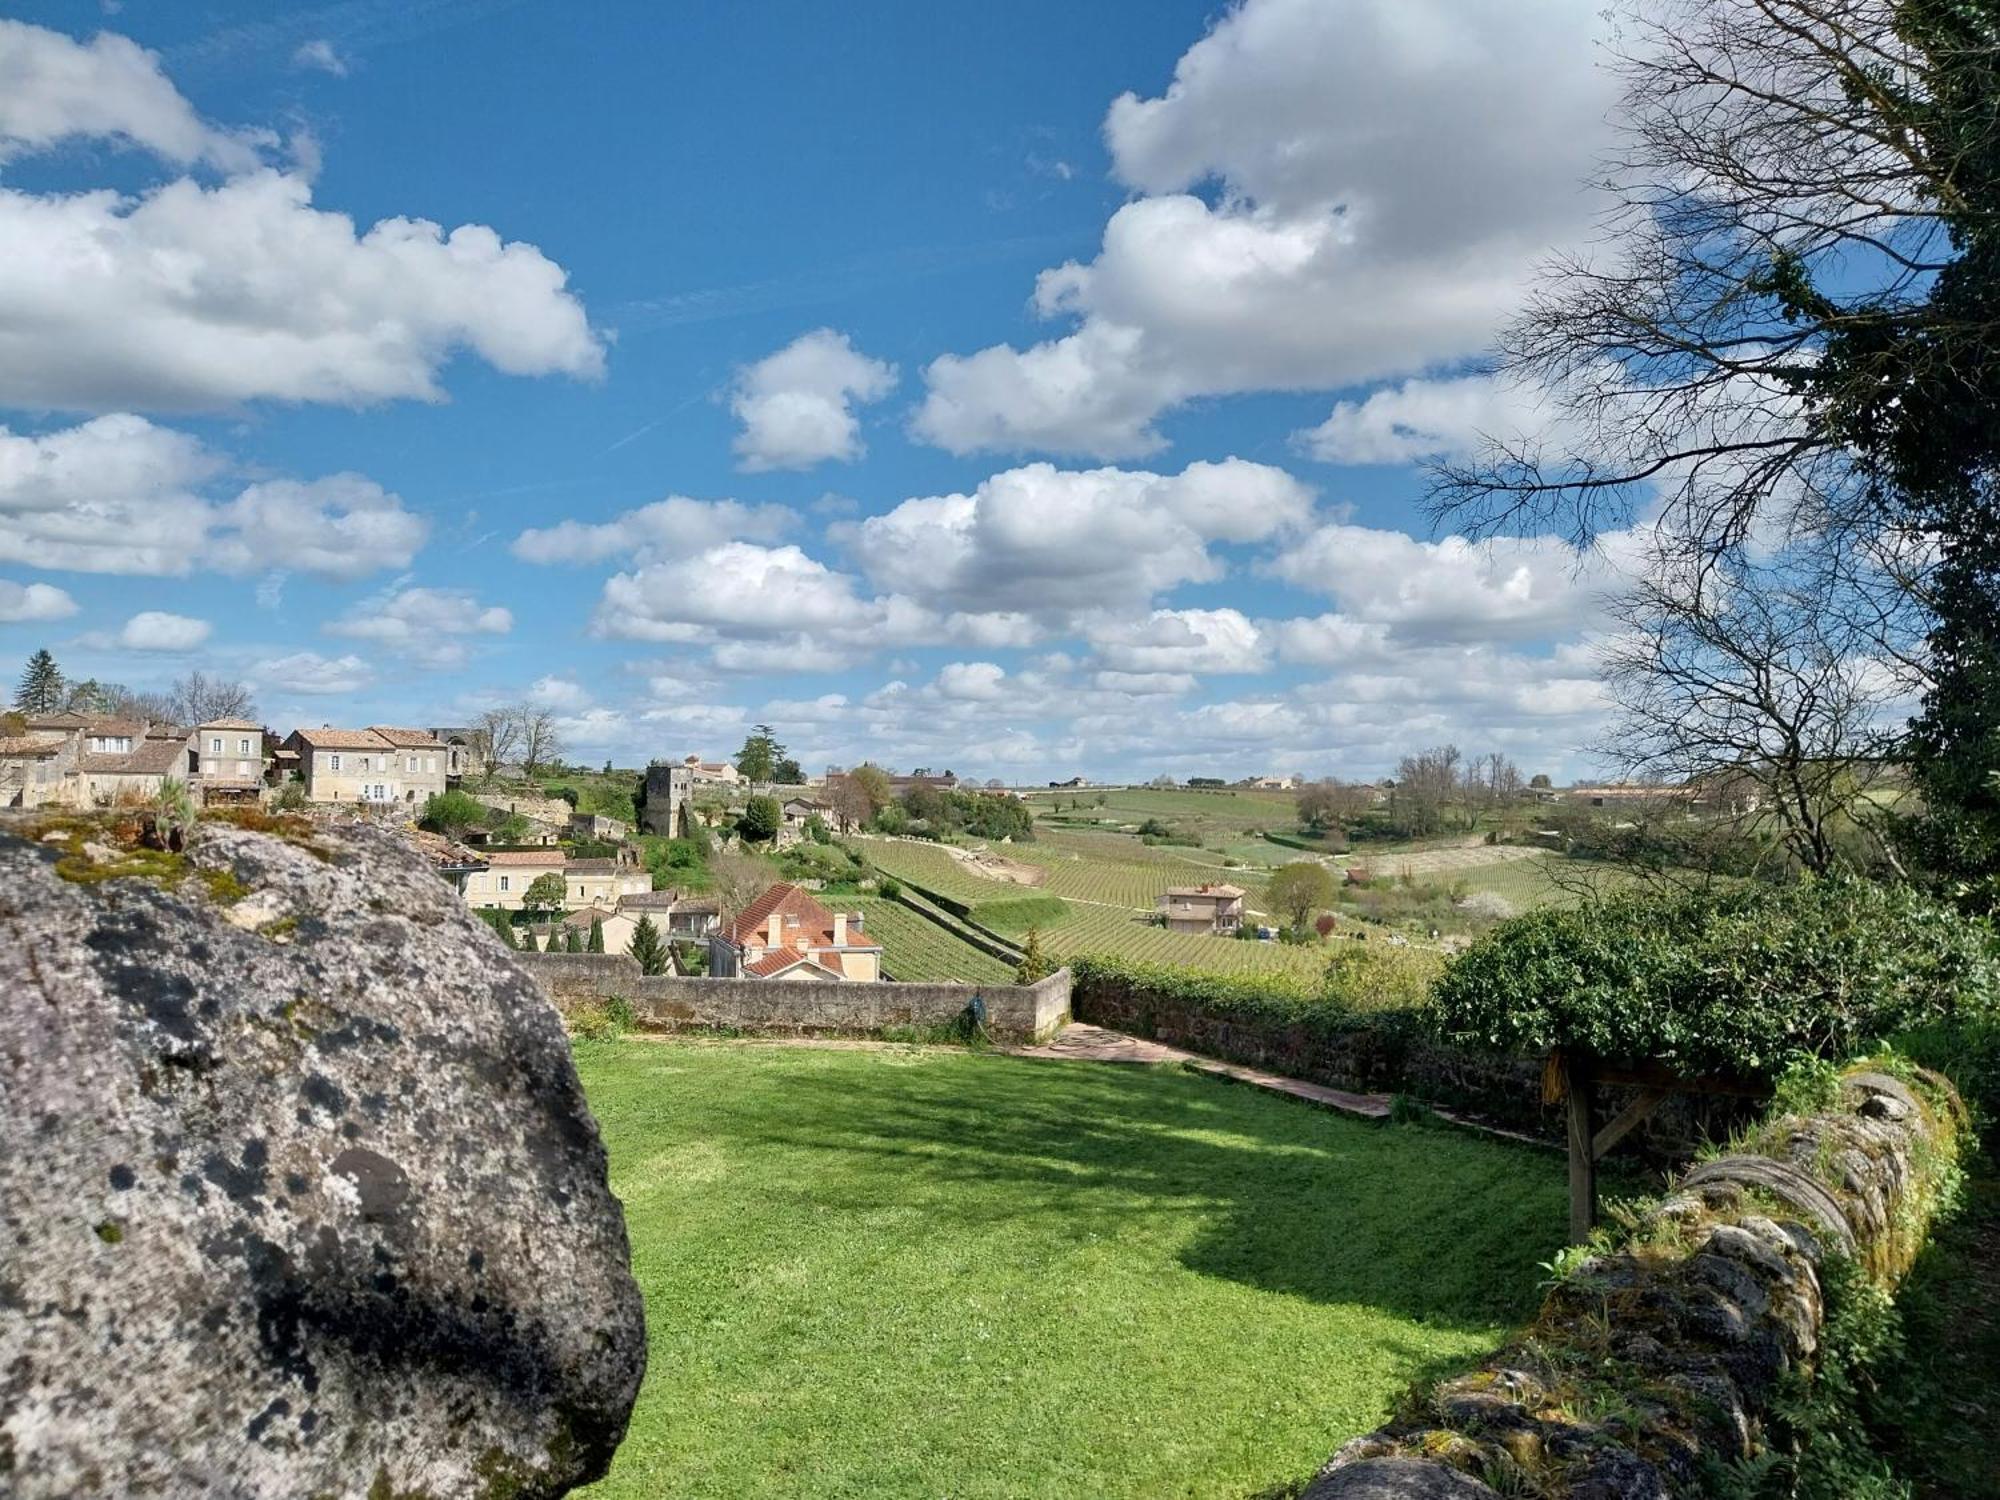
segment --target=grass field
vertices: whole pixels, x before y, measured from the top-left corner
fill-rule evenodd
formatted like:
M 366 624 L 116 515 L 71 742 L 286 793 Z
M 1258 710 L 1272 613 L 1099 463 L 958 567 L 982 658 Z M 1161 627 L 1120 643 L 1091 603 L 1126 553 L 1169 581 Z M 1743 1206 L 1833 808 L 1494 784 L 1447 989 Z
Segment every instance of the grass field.
M 1533 1310 L 1537 1269 L 1561 1241 L 1565 1200 L 1559 1160 L 1532 1151 L 1424 1127 L 1366 1125 L 1176 1070 L 1035 1061 L 949 1049 L 834 1050 L 628 1040 L 579 1044 L 577 1061 L 606 1140 L 648 1309 L 650 1366 L 629 1433 L 595 1500 L 661 1497 L 1155 1497 L 1234 1500 L 1305 1476 L 1343 1440 L 1377 1423 L 1410 1382 L 1481 1354 Z

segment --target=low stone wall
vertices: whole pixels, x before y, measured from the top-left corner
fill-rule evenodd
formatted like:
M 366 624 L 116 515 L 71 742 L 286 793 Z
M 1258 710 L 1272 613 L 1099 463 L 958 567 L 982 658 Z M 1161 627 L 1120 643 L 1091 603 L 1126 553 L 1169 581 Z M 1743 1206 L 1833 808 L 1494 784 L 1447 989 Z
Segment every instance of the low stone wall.
M 1285 1022 L 1255 1011 L 1163 993 L 1140 982 L 1087 975 L 1076 982 L 1073 999 L 1075 1019 L 1184 1048 L 1193 1052 L 1352 1092 L 1406 1094 L 1430 1104 L 1466 1111 L 1498 1124 L 1539 1135 L 1554 1144 L 1567 1138 L 1564 1105 L 1544 1101 L 1541 1061 L 1441 1045 L 1426 1034 L 1413 1013 L 1405 1010 L 1366 1011 Z M 1685 1161 L 1703 1142 L 1724 1137 L 1753 1111 L 1743 1101 L 1710 1095 L 1674 1095 L 1628 1138 L 1624 1149 L 1661 1163 Z M 1622 1109 L 1636 1091 L 1607 1087 L 1599 1092 L 1609 1114 Z
M 866 1035 L 889 1027 L 946 1024 L 962 1016 L 975 997 L 987 1006 L 987 1029 L 997 1039 L 1011 1041 L 1041 1040 L 1054 1033 L 1070 1016 L 1071 978 L 1067 968 L 1029 986 L 1002 984 L 763 980 L 641 975 L 637 962 L 626 954 L 519 954 L 518 959 L 560 1003 L 622 999 L 631 1006 L 641 1026 L 659 1030 L 716 1029 L 791 1034 Z
M 1402 1416 L 1343 1447 L 1316 1476 L 1302 1500 L 1460 1500 L 1530 1494 L 1556 1500 L 1664 1500 L 1705 1493 L 1703 1476 L 1717 1466 L 1757 1458 L 1773 1440 L 1772 1407 L 1785 1376 L 1816 1369 L 1825 1332 L 1832 1257 L 1838 1255 L 1881 1288 L 1893 1287 L 1921 1248 L 1966 1132 L 1966 1116 L 1948 1082 L 1922 1074 L 1913 1086 L 1881 1072 L 1858 1071 L 1841 1080 L 1837 1102 L 1820 1114 L 1767 1121 L 1737 1153 L 1698 1166 L 1642 1218 L 1617 1251 L 1584 1261 L 1557 1284 L 1528 1333 L 1472 1373 L 1445 1381 L 1405 1403 Z

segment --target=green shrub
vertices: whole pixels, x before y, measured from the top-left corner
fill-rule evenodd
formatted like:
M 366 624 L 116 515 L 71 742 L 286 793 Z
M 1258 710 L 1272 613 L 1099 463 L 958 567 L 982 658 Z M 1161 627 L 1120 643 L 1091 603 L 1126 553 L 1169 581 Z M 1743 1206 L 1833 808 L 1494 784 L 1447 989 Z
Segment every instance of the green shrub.
M 902 885 L 893 878 L 885 876 L 878 880 L 877 890 L 879 895 L 886 899 L 898 899 L 902 892 Z
M 1567 1047 L 1618 1061 L 1652 1060 L 1689 1073 L 1731 1073 L 1773 1078 L 1799 1054 L 1843 1059 L 1905 1029 L 1976 1022 L 1994 1015 L 2000 978 L 1994 931 L 1985 921 L 1960 916 L 1906 888 L 1831 877 L 1786 887 L 1744 885 L 1724 892 L 1626 893 L 1571 909 L 1546 908 L 1503 923 L 1451 964 L 1435 988 L 1433 1016 L 1442 1037 L 1455 1043 L 1531 1055 Z
M 452 790 L 430 796 L 418 821 L 424 829 L 454 837 L 467 829 L 487 822 L 490 810 L 486 805 L 462 791 Z

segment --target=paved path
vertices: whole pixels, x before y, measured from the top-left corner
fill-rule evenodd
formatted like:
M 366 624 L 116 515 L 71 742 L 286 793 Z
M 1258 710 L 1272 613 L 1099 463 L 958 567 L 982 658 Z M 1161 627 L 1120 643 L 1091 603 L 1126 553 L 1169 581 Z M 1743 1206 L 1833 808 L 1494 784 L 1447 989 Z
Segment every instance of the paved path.
M 1144 1064 L 1179 1063 L 1204 1074 L 1279 1093 L 1356 1117 L 1374 1120 L 1387 1120 L 1391 1111 L 1389 1096 L 1353 1093 L 1203 1057 L 1177 1048 L 1082 1023 L 1072 1023 L 1049 1042 L 1035 1046 L 1008 1049 L 1016 1055 L 1026 1057 Z

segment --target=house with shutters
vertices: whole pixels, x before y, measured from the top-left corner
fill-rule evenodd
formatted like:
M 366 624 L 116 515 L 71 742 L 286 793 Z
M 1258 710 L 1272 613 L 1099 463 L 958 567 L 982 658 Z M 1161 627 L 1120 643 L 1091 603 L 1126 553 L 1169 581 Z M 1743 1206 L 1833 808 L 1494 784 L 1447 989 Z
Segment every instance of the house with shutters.
M 767 890 L 710 940 L 709 974 L 716 977 L 773 980 L 798 979 L 880 981 L 883 948 L 865 932 L 863 914 L 831 911 L 800 886 L 781 882 Z
M 449 751 L 429 730 L 377 725 L 355 730 L 323 726 L 316 729 L 296 729 L 283 744 L 297 755 L 297 770 L 310 801 L 420 805 L 446 789 Z

